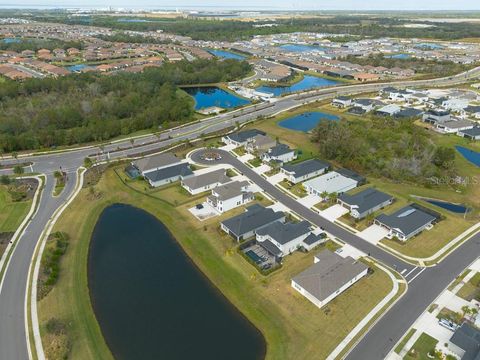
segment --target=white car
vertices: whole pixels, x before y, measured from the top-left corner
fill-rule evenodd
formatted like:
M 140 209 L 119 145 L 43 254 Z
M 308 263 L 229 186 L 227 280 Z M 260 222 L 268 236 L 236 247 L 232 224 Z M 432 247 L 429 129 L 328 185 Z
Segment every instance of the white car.
M 458 325 L 447 319 L 443 318 L 439 320 L 439 324 L 445 328 L 450 329 L 448 330 L 455 331 L 458 327 Z

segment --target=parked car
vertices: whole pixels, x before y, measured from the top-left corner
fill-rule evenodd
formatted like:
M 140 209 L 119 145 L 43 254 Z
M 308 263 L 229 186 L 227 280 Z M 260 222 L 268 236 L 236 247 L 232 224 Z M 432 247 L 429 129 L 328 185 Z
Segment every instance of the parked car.
M 439 321 L 439 324 L 444 327 L 452 331 L 455 331 L 459 326 L 451 321 L 447 319 L 443 318 L 442 317 Z

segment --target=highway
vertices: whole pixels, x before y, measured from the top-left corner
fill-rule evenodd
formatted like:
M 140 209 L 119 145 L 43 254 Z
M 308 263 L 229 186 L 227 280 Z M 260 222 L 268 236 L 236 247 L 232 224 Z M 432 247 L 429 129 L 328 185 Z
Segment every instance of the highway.
M 460 84 L 469 79 L 477 78 L 480 74 L 480 67 L 452 77 L 429 80 L 352 85 L 325 88 L 275 99 L 272 103 L 262 103 L 186 125 L 157 135 L 149 135 L 136 138 L 133 144 L 127 139 L 105 144 L 101 146 L 89 146 L 72 149 L 63 152 L 40 155 L 20 155 L 19 159 L 7 158 L 2 160 L 0 164 L 13 166 L 18 163 L 31 161 L 34 165 L 25 169 L 48 175 L 41 199 L 39 210 L 33 217 L 24 234 L 19 239 L 1 280 L 0 291 L 0 359 L 28 359 L 28 353 L 25 329 L 25 300 L 28 272 L 35 248 L 41 234 L 55 210 L 61 206 L 72 195 L 75 184 L 75 172 L 83 163 L 84 157 L 91 156 L 96 160 L 117 159 L 144 152 L 151 152 L 180 141 L 196 139 L 202 135 L 221 130 L 243 123 L 254 120 L 260 116 L 270 116 L 307 103 L 331 98 L 340 95 L 350 95 L 377 91 L 388 86 L 404 87 L 409 86 L 444 86 Z M 409 269 L 419 274 L 412 283 L 407 294 L 368 334 L 350 354 L 349 359 L 381 359 L 397 339 L 445 286 L 468 265 L 473 257 L 479 254 L 478 241 L 469 241 L 434 269 L 419 270 L 337 226 L 323 219 L 317 214 L 308 209 L 294 207 L 300 216 L 304 216 L 315 224 L 319 224 L 343 241 L 350 243 L 383 263 L 398 269 Z M 52 173 L 60 168 L 70 175 L 64 190 L 60 196 L 55 198 L 51 196 L 54 182 Z M 253 177 L 274 196 L 294 206 L 290 199 L 263 180 Z M 0 174 L 10 173 L 12 169 L 2 169 Z M 384 322 L 390 317 L 391 323 Z M 249 169 L 243 169 L 247 174 Z

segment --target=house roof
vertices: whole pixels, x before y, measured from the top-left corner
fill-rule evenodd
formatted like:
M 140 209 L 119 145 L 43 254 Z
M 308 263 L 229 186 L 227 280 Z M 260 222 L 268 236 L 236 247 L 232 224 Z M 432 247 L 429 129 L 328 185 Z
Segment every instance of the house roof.
M 334 193 L 338 193 L 350 190 L 353 187 L 357 186 L 358 182 L 348 177 L 343 176 L 335 171 L 332 171 L 326 174 L 307 181 L 304 184 L 304 186 L 312 188 L 321 193 L 325 191 L 329 194 Z
M 440 124 L 446 128 L 454 129 L 458 129 L 466 127 L 472 127 L 476 124 L 474 122 L 467 120 L 450 120 L 442 123 Z
M 143 176 L 152 182 L 156 182 L 169 179 L 175 177 L 184 177 L 189 176 L 194 174 L 187 163 L 181 163 L 176 165 L 168 167 L 163 168 L 149 172 Z
M 316 235 L 312 233 L 310 233 L 303 241 L 304 243 L 308 245 L 312 245 L 323 240 L 325 238 L 320 235 Z
M 217 199 L 222 201 L 227 200 L 240 195 L 244 192 L 243 191 L 242 189 L 249 185 L 248 181 L 234 181 L 217 187 L 212 190 L 212 193 L 214 193 Z
M 274 222 L 256 231 L 257 235 L 263 236 L 267 235 L 279 243 L 283 245 L 297 238 L 310 232 L 310 223 L 304 220 L 298 223 L 288 223 Z
M 393 199 L 392 196 L 372 188 L 368 188 L 360 192 L 352 195 L 346 194 L 339 195 L 339 200 L 351 206 L 355 206 L 357 210 L 360 214 L 388 201 Z
M 284 170 L 290 173 L 294 173 L 296 177 L 300 177 L 320 170 L 330 168 L 330 163 L 317 159 L 310 159 L 308 160 L 294 164 L 288 164 L 283 166 Z
M 344 176 L 354 180 L 360 185 L 360 184 L 364 184 L 366 182 L 366 178 L 355 172 L 349 169 L 343 168 L 339 168 L 341 169 L 337 169 L 336 172 Z
M 266 251 L 275 256 L 279 256 L 283 254 L 282 253 L 280 249 L 274 244 L 269 240 L 264 240 L 266 241 L 258 242 L 258 243 L 261 247 L 265 249 Z
M 400 106 L 399 106 L 395 104 L 389 104 L 377 110 L 377 113 L 383 113 L 391 115 L 395 114 L 401 110 Z
M 475 106 L 469 105 L 471 106 L 467 106 L 464 110 L 467 112 L 476 114 L 474 113 L 480 113 L 480 106 Z
M 318 262 L 293 278 L 292 280 L 299 285 L 318 300 L 323 301 L 368 268 L 368 266 L 349 257 L 344 258 L 328 250 L 325 250 L 316 255 Z
M 266 133 L 262 131 L 255 129 L 251 129 L 247 130 L 231 134 L 227 136 L 231 140 L 236 142 L 241 143 L 245 142 L 253 138 L 257 135 L 266 135 Z
M 290 149 L 290 147 L 288 145 L 284 144 L 277 144 L 277 145 L 273 147 L 268 150 L 268 155 L 272 157 L 280 156 L 294 151 L 295 150 Z
M 167 166 L 175 164 L 180 162 L 181 160 L 177 158 L 174 154 L 170 153 L 163 153 L 161 154 L 147 157 L 134 161 L 133 165 L 142 172 Z
M 431 214 L 424 211 L 416 207 L 412 206 L 413 204 L 406 206 L 392 214 L 391 215 L 381 214 L 375 219 L 390 228 L 395 229 L 407 236 L 422 227 L 436 220 L 437 218 Z
M 480 359 L 480 330 L 466 322 L 464 322 L 454 333 L 450 340 L 453 344 L 459 347 L 466 352 L 462 355 L 462 360 L 476 360 Z
M 458 131 L 461 133 L 469 136 L 474 137 L 480 136 L 480 127 L 472 127 L 474 128 Z
M 269 208 L 265 208 L 257 203 L 248 207 L 244 213 L 237 215 L 222 222 L 223 226 L 236 236 L 239 237 L 247 233 L 258 229 L 274 221 L 282 220 L 286 215 L 282 212 L 276 212 Z
M 407 118 L 414 117 L 418 116 L 422 114 L 422 111 L 414 108 L 404 108 L 395 114 L 395 117 L 402 118 Z
M 192 189 L 197 189 L 202 188 L 209 185 L 217 183 L 224 184 L 230 182 L 231 180 L 226 174 L 225 169 L 219 169 L 214 171 L 213 171 L 191 177 L 183 181 L 184 185 Z

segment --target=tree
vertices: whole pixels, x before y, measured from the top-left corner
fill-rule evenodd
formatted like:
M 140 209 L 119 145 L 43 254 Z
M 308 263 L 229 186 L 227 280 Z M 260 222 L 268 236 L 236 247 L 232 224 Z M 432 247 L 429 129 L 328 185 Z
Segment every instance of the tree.
M 451 168 L 453 166 L 455 158 L 455 150 L 452 148 L 447 147 L 443 146 L 439 146 L 435 151 L 433 158 L 433 163 L 437 166 L 447 169 Z
M 11 179 L 6 175 L 2 175 L 0 178 L 0 184 L 5 185 L 9 185 L 11 183 Z
M 55 170 L 53 174 L 54 176 L 57 180 L 61 178 L 62 176 L 63 178 L 63 176 L 62 172 L 57 170 L 56 172 Z
M 24 168 L 22 166 L 18 165 L 16 165 L 13 170 L 14 174 L 19 175 L 23 174 L 24 172 Z
M 89 168 L 91 167 L 93 163 L 91 159 L 92 158 L 86 157 L 84 160 L 84 167 L 88 169 Z

